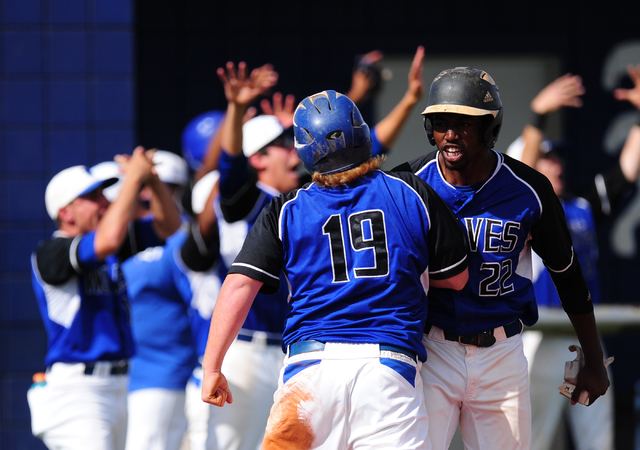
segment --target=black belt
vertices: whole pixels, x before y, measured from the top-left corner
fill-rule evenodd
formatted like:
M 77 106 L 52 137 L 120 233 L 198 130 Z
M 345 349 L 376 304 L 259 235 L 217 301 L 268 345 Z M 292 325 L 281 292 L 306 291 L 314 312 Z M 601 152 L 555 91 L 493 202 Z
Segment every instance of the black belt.
M 272 346 L 281 346 L 282 344 L 282 340 L 277 338 L 271 338 L 267 337 L 265 340 L 267 345 Z M 254 335 L 241 334 L 237 334 L 237 339 L 242 341 L 251 342 L 255 339 L 258 340 Z
M 477 334 L 469 335 L 458 335 L 454 333 L 443 331 L 444 337 L 447 340 L 457 342 L 464 345 L 473 345 L 479 347 L 491 347 L 496 341 L 494 334 L 494 329 L 489 329 Z M 518 334 L 522 331 L 522 326 L 520 320 L 517 320 L 509 324 L 503 326 L 506 337 L 509 338 Z M 432 326 L 432 325 L 428 323 L 425 329 L 425 334 L 428 334 Z
M 304 353 L 318 351 L 323 351 L 325 347 L 325 343 L 313 340 L 306 341 L 301 341 L 294 343 L 289 346 L 289 357 L 299 354 Z M 415 361 L 417 357 L 416 353 L 404 349 L 393 345 L 380 344 L 379 346 L 380 350 L 390 351 L 403 354 Z
M 115 362 L 108 361 L 104 361 L 104 363 L 108 363 L 112 365 L 111 366 L 109 372 L 110 375 L 124 375 L 128 373 L 129 369 L 129 365 L 128 361 L 113 361 Z M 96 367 L 96 362 L 87 362 L 89 363 L 84 363 L 85 367 L 84 372 L 85 375 L 92 375 Z

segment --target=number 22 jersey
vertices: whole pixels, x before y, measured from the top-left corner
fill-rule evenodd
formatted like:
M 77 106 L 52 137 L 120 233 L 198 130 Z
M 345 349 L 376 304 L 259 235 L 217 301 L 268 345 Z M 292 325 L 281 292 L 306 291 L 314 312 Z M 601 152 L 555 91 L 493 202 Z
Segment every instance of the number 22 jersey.
M 486 181 L 470 186 L 455 186 L 446 181 L 440 169 L 437 151 L 407 163 L 414 173 L 428 183 L 450 207 L 468 238 L 469 246 L 469 283 L 460 291 L 433 289 L 429 291 L 429 322 L 446 331 L 462 335 L 475 334 L 484 330 L 505 325 L 519 319 L 526 325 L 533 325 L 538 319 L 537 307 L 531 279 L 531 247 L 542 257 L 547 268 L 560 277 L 567 277 L 579 268 L 562 207 L 549 182 L 543 175 L 514 159 L 495 151 L 497 162 L 495 169 Z

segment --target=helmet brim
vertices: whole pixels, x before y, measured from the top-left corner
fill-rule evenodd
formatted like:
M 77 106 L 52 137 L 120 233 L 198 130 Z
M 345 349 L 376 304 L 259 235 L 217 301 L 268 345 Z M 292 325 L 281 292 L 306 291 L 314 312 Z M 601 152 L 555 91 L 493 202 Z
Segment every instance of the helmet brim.
M 498 116 L 499 110 L 491 110 L 481 109 L 463 105 L 447 104 L 439 104 L 437 105 L 432 105 L 427 107 L 421 114 L 424 115 L 435 113 L 452 113 L 473 116 L 477 116 L 492 115 L 494 118 Z

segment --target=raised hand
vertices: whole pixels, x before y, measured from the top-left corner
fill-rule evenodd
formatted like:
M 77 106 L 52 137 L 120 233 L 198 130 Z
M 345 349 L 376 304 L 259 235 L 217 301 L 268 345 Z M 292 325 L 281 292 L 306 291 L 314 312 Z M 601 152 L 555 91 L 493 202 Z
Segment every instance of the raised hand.
M 226 98 L 228 102 L 232 102 L 241 105 L 247 105 L 274 86 L 278 80 L 278 73 L 274 71 L 271 65 L 267 64 L 255 69 L 247 76 L 247 68 L 246 63 L 242 62 L 238 64 L 237 71 L 233 62 L 227 62 L 226 69 L 222 68 L 217 69 L 217 74 L 223 84 Z
M 276 116 L 285 129 L 293 125 L 293 118 L 295 110 L 295 101 L 294 96 L 290 94 L 285 97 L 283 102 L 283 95 L 277 91 L 273 96 L 271 104 L 268 99 L 264 99 L 259 103 L 264 114 L 272 115 Z
M 154 168 L 153 157 L 156 150 L 145 150 L 142 146 L 138 146 L 134 150 L 131 155 L 125 155 L 119 154 L 114 157 L 114 159 L 121 167 L 121 171 L 127 176 L 136 178 L 146 183 L 150 178 L 152 176 L 157 174 Z
M 627 66 L 627 71 L 634 85 L 634 89 L 626 89 L 620 88 L 615 90 L 614 93 L 615 98 L 619 100 L 625 100 L 630 102 L 638 109 L 640 109 L 640 64 L 636 65 L 637 66 L 631 65 Z
M 568 73 L 555 80 L 541 90 L 531 103 L 531 108 L 533 112 L 542 115 L 554 112 L 564 106 L 575 107 L 582 107 L 582 101 L 581 97 L 585 92 L 581 77 Z
M 408 87 L 407 94 L 412 96 L 415 102 L 419 101 L 422 97 L 424 93 L 424 86 L 422 74 L 423 74 L 423 63 L 425 52 L 424 46 L 419 46 L 414 56 L 408 76 Z

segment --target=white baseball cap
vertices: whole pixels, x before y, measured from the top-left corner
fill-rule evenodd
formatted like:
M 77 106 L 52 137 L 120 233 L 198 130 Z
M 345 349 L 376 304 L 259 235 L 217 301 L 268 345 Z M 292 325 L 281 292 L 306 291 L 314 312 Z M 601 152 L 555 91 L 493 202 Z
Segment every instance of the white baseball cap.
M 112 185 L 107 187 L 102 192 L 109 202 L 114 202 L 118 196 L 122 185 L 124 175 L 121 170 L 121 165 L 114 161 L 106 161 L 101 163 L 100 163 L 93 166 L 89 169 L 90 173 L 97 178 L 102 179 L 106 179 L 115 177 L 119 180 Z
M 243 152 L 246 157 L 250 157 L 258 151 L 266 146 L 280 136 L 285 131 L 284 128 L 276 116 L 270 115 L 261 115 L 251 119 L 244 124 L 242 129 L 243 133 Z
M 170 183 L 185 187 L 189 184 L 189 169 L 186 160 L 173 152 L 161 150 L 157 150 L 154 155 L 153 160 L 154 166 L 160 180 L 164 183 Z
M 206 202 L 215 184 L 219 178 L 219 172 L 216 169 L 203 176 L 193 187 L 192 192 L 191 205 L 192 211 L 196 214 L 200 214 L 204 210 Z
M 63 170 L 54 176 L 47 185 L 45 193 L 45 203 L 48 214 L 53 220 L 57 220 L 60 209 L 68 205 L 77 198 L 87 194 L 102 186 L 109 186 L 117 182 L 119 178 L 110 177 L 106 178 L 100 178 L 91 174 L 84 165 L 76 165 Z

